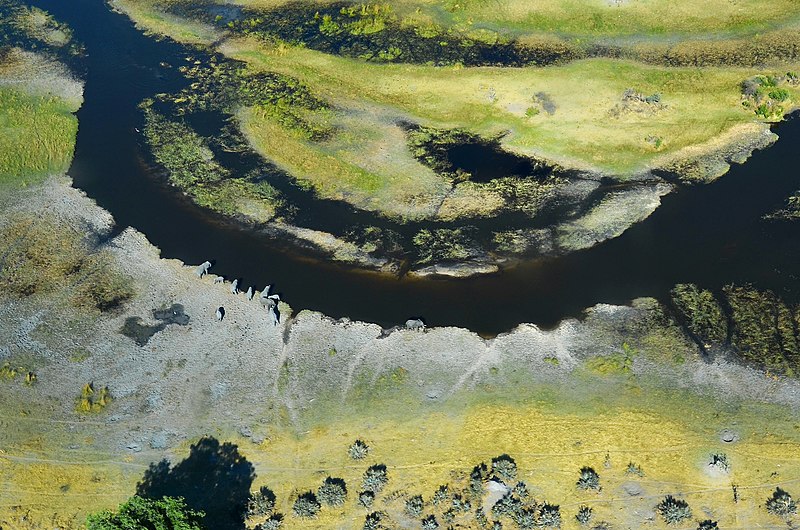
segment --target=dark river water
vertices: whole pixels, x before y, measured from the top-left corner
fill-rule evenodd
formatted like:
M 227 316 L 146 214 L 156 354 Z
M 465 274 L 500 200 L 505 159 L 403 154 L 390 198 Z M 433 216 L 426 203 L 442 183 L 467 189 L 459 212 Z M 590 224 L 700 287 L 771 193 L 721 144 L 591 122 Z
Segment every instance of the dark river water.
M 294 309 L 316 309 L 328 315 L 375 322 L 387 327 L 404 322 L 410 316 L 423 316 L 430 326 L 457 325 L 488 335 L 506 331 L 524 321 L 550 327 L 565 317 L 579 316 L 584 308 L 600 303 L 622 304 L 640 296 L 664 297 L 675 283 L 693 282 L 710 289 L 734 282 L 772 289 L 793 301 L 800 291 L 800 224 L 762 221 L 761 216 L 782 205 L 789 194 L 800 187 L 800 120 L 794 119 L 775 127 L 781 139 L 770 149 L 755 154 L 744 166 L 737 166 L 713 184 L 682 189 L 664 198 L 662 206 L 647 220 L 629 229 L 620 237 L 569 256 L 530 262 L 497 275 L 461 280 L 425 280 L 390 277 L 308 259 L 259 234 L 229 223 L 175 195 L 145 164 L 136 129 L 142 121 L 136 104 L 158 92 L 174 92 L 186 84 L 173 68 L 162 68 L 159 63 L 181 64 L 187 50 L 169 41 L 156 41 L 139 33 L 125 17 L 111 12 L 101 0 L 36 0 L 32 2 L 74 27 L 76 38 L 85 44 L 87 73 L 84 104 L 78 114 L 80 124 L 74 161 L 70 173 L 78 187 L 112 213 L 121 230 L 129 225 L 143 232 L 164 256 L 193 264 L 214 259 L 214 273 L 241 278 L 240 286 L 273 284 Z

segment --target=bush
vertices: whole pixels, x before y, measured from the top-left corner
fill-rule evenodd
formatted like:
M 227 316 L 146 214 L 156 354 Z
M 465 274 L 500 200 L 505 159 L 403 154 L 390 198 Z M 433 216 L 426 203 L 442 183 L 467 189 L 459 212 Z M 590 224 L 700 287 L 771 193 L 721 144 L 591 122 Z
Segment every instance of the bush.
M 407 500 L 405 504 L 405 513 L 414 518 L 421 516 L 424 507 L 424 503 L 421 495 L 417 495 Z
M 246 517 L 256 517 L 268 515 L 274 510 L 276 498 L 274 493 L 267 487 L 263 486 L 257 492 L 252 492 L 248 501 L 246 512 Z
M 700 290 L 695 284 L 678 284 L 670 292 L 672 301 L 687 328 L 704 343 L 713 342 L 720 343 L 726 341 L 728 330 L 726 317 L 721 306 L 712 293 L 707 290 Z
M 317 498 L 322 502 L 330 506 L 341 506 L 345 502 L 347 493 L 345 481 L 340 478 L 335 478 L 327 477 L 317 492 Z
M 631 475 L 635 475 L 640 477 L 644 477 L 644 472 L 641 466 L 630 461 L 627 467 L 625 473 Z
M 669 495 L 657 505 L 656 509 L 668 525 L 669 524 L 678 524 L 692 517 L 692 513 L 687 502 L 680 499 L 675 499 L 673 496 Z
M 311 518 L 316 517 L 320 510 L 321 506 L 316 496 L 313 492 L 309 491 L 302 494 L 294 501 L 292 509 L 294 515 L 298 517 L 307 518 Z
M 771 514 L 784 517 L 796 513 L 797 507 L 790 494 L 781 488 L 776 488 L 776 489 L 772 496 L 766 502 L 766 508 Z
M 697 529 L 698 530 L 717 530 L 718 528 L 718 523 L 714 521 L 710 520 L 706 520 L 699 522 Z
M 435 530 L 439 528 L 439 524 L 435 516 L 431 514 L 425 517 L 421 521 L 421 526 L 423 530 Z
M 434 494 L 432 499 L 432 503 L 436 506 L 446 503 L 450 500 L 450 493 L 448 485 L 440 485 L 436 492 Z
M 385 513 L 381 512 L 372 512 L 367 514 L 364 521 L 363 530 L 377 530 L 381 528 L 381 523 L 384 517 L 385 517 Z
M 492 508 L 492 513 L 495 518 L 506 516 L 512 518 L 516 518 L 517 514 L 521 512 L 524 507 L 522 502 L 510 492 L 507 492 L 503 497 L 496 502 Z
M 540 508 L 538 524 L 540 526 L 557 528 L 561 526 L 561 518 L 560 509 L 558 505 L 545 504 Z
M 280 514 L 274 514 L 265 521 L 255 526 L 253 530 L 277 530 L 282 527 L 283 523 L 283 516 Z
M 485 463 L 482 462 L 474 467 L 470 474 L 469 490 L 472 495 L 479 498 L 483 493 L 484 490 L 483 483 L 488 477 L 488 469 Z
M 513 458 L 506 454 L 504 454 L 492 459 L 492 472 L 504 481 L 513 481 L 517 475 L 517 465 Z
M 358 499 L 358 503 L 363 507 L 368 509 L 372 507 L 375 497 L 375 493 L 371 491 L 363 491 L 359 493 Z
M 719 471 L 728 472 L 730 468 L 730 464 L 727 455 L 723 453 L 715 453 L 710 456 L 709 466 L 718 469 Z
M 592 507 L 581 505 L 575 517 L 578 522 L 582 525 L 588 524 L 592 517 L 593 513 Z
M 350 457 L 355 460 L 359 460 L 366 457 L 370 449 L 366 443 L 359 439 L 357 439 L 348 449 L 348 453 Z
M 469 500 L 465 499 L 459 494 L 454 494 L 452 501 L 452 508 L 457 512 L 467 512 L 471 510 L 471 504 Z
M 599 481 L 599 476 L 592 467 L 583 467 L 580 471 L 580 476 L 576 484 L 579 489 L 588 490 L 590 489 L 599 491 L 601 489 Z
M 372 491 L 375 493 L 379 493 L 386 485 L 388 481 L 386 466 L 382 464 L 378 464 L 372 466 L 367 469 L 363 476 L 362 488 L 368 491 Z
M 105 511 L 95 514 L 90 514 L 87 518 L 87 530 L 128 530 L 132 528 L 174 528 L 184 530 L 204 530 L 201 522 L 204 514 L 188 508 L 182 498 L 165 497 L 155 500 L 134 496 L 119 506 L 117 512 Z
M 512 493 L 519 497 L 521 499 L 525 499 L 529 497 L 529 491 L 527 486 L 525 482 L 520 481 L 516 483 L 512 489 Z
M 537 526 L 537 519 L 536 514 L 534 510 L 529 508 L 522 508 L 514 514 L 513 519 L 514 521 L 520 529 L 531 529 Z

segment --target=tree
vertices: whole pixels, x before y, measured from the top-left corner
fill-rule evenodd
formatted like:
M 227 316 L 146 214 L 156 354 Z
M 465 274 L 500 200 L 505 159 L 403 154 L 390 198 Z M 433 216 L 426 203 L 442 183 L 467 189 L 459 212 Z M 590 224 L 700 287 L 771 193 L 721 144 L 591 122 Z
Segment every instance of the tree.
M 676 499 L 671 495 L 667 495 L 657 506 L 656 508 L 658 512 L 663 518 L 667 524 L 679 524 L 687 519 L 691 518 L 692 514 L 691 510 L 687 502 L 681 499 Z
M 313 492 L 309 491 L 298 496 L 294 502 L 292 510 L 295 516 L 305 518 L 313 518 L 319 513 L 321 506 L 316 496 Z
M 156 500 L 134 496 L 119 506 L 117 512 L 105 511 L 89 515 L 87 519 L 87 530 L 202 530 L 201 521 L 204 515 L 203 513 L 189 509 L 182 498 L 166 497 Z
M 341 506 L 345 502 L 347 493 L 345 481 L 340 478 L 327 477 L 317 492 L 317 496 L 320 501 L 330 506 Z
M 580 471 L 580 476 L 576 484 L 579 489 L 588 490 L 590 489 L 599 491 L 601 489 L 599 481 L 599 476 L 593 468 L 589 467 L 583 467 Z
M 492 470 L 495 475 L 505 481 L 513 481 L 517 475 L 517 466 L 515 460 L 507 454 L 504 454 L 492 459 Z
M 769 512 L 775 515 L 782 516 L 787 516 L 797 512 L 797 507 L 795 502 L 789 493 L 780 488 L 776 488 L 776 489 L 772 496 L 766 502 L 766 507 Z

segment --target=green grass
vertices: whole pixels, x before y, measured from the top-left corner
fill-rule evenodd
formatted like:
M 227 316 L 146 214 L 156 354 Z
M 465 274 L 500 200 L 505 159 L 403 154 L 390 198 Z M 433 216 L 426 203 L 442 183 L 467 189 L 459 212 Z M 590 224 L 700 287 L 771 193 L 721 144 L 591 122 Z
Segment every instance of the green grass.
M 73 154 L 78 124 L 76 117 L 72 114 L 78 109 L 58 97 L 42 95 L 34 95 L 0 85 L 0 186 L 9 186 L 18 187 L 42 181 L 47 175 L 64 173 L 69 167 Z

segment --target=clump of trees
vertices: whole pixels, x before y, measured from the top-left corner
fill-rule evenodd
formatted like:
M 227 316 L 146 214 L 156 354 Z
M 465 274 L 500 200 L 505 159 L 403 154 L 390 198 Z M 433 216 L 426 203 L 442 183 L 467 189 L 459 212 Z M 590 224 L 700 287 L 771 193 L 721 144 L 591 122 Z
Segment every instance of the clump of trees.
M 89 382 L 82 387 L 81 392 L 76 408 L 80 412 L 86 413 L 102 411 L 112 400 L 109 388 L 106 386 L 102 387 L 99 391 L 95 390 L 93 382 Z
M 784 105 L 791 97 L 791 93 L 781 85 L 796 86 L 797 75 L 792 72 L 787 72 L 786 75 L 757 75 L 747 79 L 741 83 L 742 104 L 745 108 L 752 109 L 755 114 L 765 119 L 772 120 L 782 118 L 785 111 Z
M 693 284 L 678 284 L 670 292 L 672 302 L 676 309 L 680 318 L 688 330 L 705 344 L 720 343 L 724 342 L 728 337 L 727 318 L 720 304 L 712 292 L 706 290 L 702 290 Z
M 676 499 L 671 495 L 667 495 L 656 507 L 657 512 L 659 513 L 667 524 L 679 524 L 692 517 L 692 512 L 687 502 L 681 499 Z

